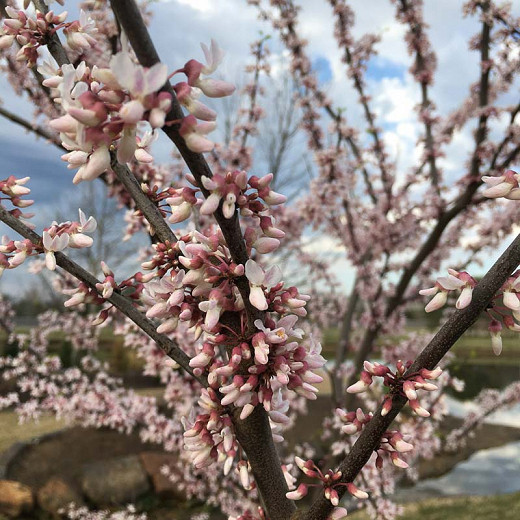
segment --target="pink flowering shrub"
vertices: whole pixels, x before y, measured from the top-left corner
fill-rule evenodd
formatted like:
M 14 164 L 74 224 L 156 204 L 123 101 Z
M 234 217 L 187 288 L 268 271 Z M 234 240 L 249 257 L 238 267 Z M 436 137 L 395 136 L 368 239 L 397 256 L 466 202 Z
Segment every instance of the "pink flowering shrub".
M 163 471 L 189 497 L 221 510 L 232 520 L 341 519 L 348 513 L 340 502 L 346 492 L 378 519 L 393 519 L 401 510 L 389 498 L 402 477 L 417 479 L 414 461 L 456 448 L 494 410 L 519 400 L 518 383 L 500 391 L 485 391 L 478 397 L 479 411 L 467 417 L 463 426 L 440 440 L 437 429 L 447 413 L 446 389 L 460 390 L 464 383 L 451 376 L 443 358 L 460 336 L 482 315 L 489 317 L 492 350 L 498 355 L 502 352 L 501 328 L 520 331 L 520 237 L 516 239 L 479 283 L 474 267 L 479 258 L 495 250 L 516 227 L 519 174 L 509 168 L 520 155 L 519 106 L 504 103 L 520 68 L 520 58 L 511 49 L 517 43 L 518 23 L 510 7 L 490 1 L 466 1 L 463 12 L 480 26 L 469 47 L 480 55 L 476 79 L 460 107 L 441 115 L 431 98 L 437 62 L 419 0 L 393 0 L 396 22 L 402 25 L 412 64 L 409 71 L 421 98 L 415 109 L 420 134 L 416 144 L 416 161 L 410 171 L 401 171 L 371 98 L 367 71 L 381 38 L 376 34 L 354 35 L 355 14 L 346 0 L 329 1 L 341 61 L 364 118 L 360 128 L 352 126 L 348 112 L 337 107 L 318 80 L 299 26 L 299 8 L 292 0 L 248 1 L 277 34 L 294 88 L 294 98 L 313 163 L 310 185 L 298 184 L 299 198 L 288 204 L 279 172 L 290 132 L 285 127 L 277 138 L 277 171 L 258 173 L 253 150 L 263 117 L 264 85 L 272 69 L 266 37 L 254 42 L 235 122 L 225 143 L 214 143 L 208 136 L 221 118 L 206 100 L 233 96 L 235 85 L 215 75 L 225 53 L 214 40 L 202 47 L 204 63 L 192 58 L 173 72 L 160 60 L 146 27 L 150 14 L 133 0 L 83 1 L 78 21 L 49 10 L 45 1 L 30 2 L 8 1 L 0 31 L 1 66 L 16 90 L 34 104 L 41 127 L 2 108 L 0 114 L 52 143 L 74 174 L 70 182 L 99 181 L 127 212 L 125 238 L 142 231 L 150 241 L 139 255 L 140 270 L 126 277 L 102 261 L 100 280 L 66 256 L 70 248 L 91 248 L 97 222 L 79 209 L 79 221 L 52 222 L 38 232 L 31 222 L 30 180 L 10 175 L 0 182 L 0 219 L 18 235 L 4 237 L 0 246 L 0 274 L 33 260 L 32 271 L 54 271 L 56 290 L 65 295 L 65 313 L 44 313 L 28 335 L 16 334 L 8 301 L 1 300 L 3 326 L 19 353 L 0 357 L 0 372 L 14 390 L 0 397 L 0 408 L 14 407 L 23 422 L 47 412 L 81 425 L 134 432 L 178 455 L 178 462 Z M 96 358 L 100 328 L 109 326 L 142 361 L 144 373 L 163 383 L 166 408 L 126 387 Z M 321 429 L 327 452 L 302 440 L 293 453 L 275 447 L 317 396 L 326 377 L 331 390 L 331 407 Z M 450 305 L 453 294 L 457 296 L 451 315 L 435 335 L 413 334 L 405 329 L 405 308 L 420 302 L 428 313 Z M 456 133 L 474 127 L 473 142 L 458 179 L 449 178 L 443 158 Z M 65 367 L 49 350 L 49 333 L 64 330 L 77 355 L 75 366 Z M 145 518 L 132 508 L 114 514 L 70 506 L 68 518 Z M 332 268 L 335 253 L 350 264 L 354 279 L 349 296 L 344 294 Z M 176 151 L 171 165 L 155 163 L 154 144 L 163 133 Z M 322 356 L 321 340 L 331 326 L 341 331 L 333 361 Z

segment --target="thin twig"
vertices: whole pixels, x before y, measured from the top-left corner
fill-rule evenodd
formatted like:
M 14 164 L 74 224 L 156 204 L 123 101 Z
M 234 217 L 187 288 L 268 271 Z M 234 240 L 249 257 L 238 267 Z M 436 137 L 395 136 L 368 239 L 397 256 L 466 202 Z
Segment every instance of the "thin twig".
M 61 149 L 61 150 L 65 150 L 60 141 L 58 141 L 57 137 L 43 128 L 32 124 L 28 121 L 14 113 L 0 106 L 0 115 L 9 120 L 21 126 L 27 130 L 46 140 L 50 142 Z
M 114 291 L 111 297 L 106 299 L 132 321 L 142 330 L 170 357 L 175 361 L 187 372 L 204 386 L 207 388 L 208 384 L 205 378 L 195 375 L 192 369 L 189 365 L 190 358 L 180 349 L 176 343 L 166 336 L 158 333 L 154 324 L 135 308 L 133 303 L 128 299 L 116 291 Z M 75 262 L 71 260 L 63 253 L 57 252 L 55 254 L 57 265 L 82 282 L 97 292 L 96 284 L 101 282 Z M 30 240 L 32 243 L 41 247 L 42 243 L 42 238 L 19 220 L 9 213 L 4 207 L 0 205 L 0 220 L 11 228 L 25 238 Z
M 146 195 L 141 188 L 138 181 L 128 167 L 119 163 L 113 153 L 111 167 L 118 179 L 128 192 L 134 201 L 137 207 L 141 212 L 149 223 L 154 233 L 162 243 L 168 243 L 173 244 L 177 242 L 177 238 L 165 220 L 159 209 Z

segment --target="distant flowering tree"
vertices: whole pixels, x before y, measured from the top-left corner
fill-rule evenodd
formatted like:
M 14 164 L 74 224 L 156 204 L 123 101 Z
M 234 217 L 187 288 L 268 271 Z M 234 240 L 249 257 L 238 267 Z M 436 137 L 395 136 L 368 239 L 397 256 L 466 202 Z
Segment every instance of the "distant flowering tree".
M 437 58 L 429 40 L 420 0 L 394 0 L 396 18 L 405 28 L 412 73 L 421 97 L 416 114 L 423 131 L 417 144 L 419 161 L 410 172 L 398 171 L 396 160 L 389 153 L 367 90 L 365 73 L 379 41 L 378 35 L 353 36 L 354 13 L 346 0 L 329 1 L 335 22 L 334 33 L 365 120 L 365 128 L 355 128 L 320 87 L 298 28 L 298 7 L 290 0 L 248 0 L 271 25 L 286 49 L 304 132 L 317 169 L 309 190 L 290 206 L 273 188 L 273 174 L 252 175 L 253 145 L 261 117 L 262 77 L 270 71 L 265 38 L 252 45 L 251 83 L 244 89 L 238 121 L 226 145 L 214 144 L 209 137 L 218 115 L 203 99 L 230 96 L 235 86 L 213 76 L 225 55 L 215 41 L 203 46 L 204 63 L 191 59 L 172 73 L 160 61 L 146 27 L 150 14 L 133 0 L 85 0 L 78 21 L 49 10 L 44 1 L 1 1 L 3 20 L 0 36 L 1 67 L 17 92 L 34 105 L 39 126 L 1 107 L 0 114 L 60 148 L 76 183 L 101 179 L 112 196 L 127 209 L 128 235 L 144 231 L 152 243 L 141 255 L 143 270 L 124 280 L 102 262 L 103 279 L 97 279 L 65 255 L 69 248 L 90 248 L 97 220 L 79 210 L 78 221 L 53 222 L 38 235 L 30 224 L 28 179 L 10 175 L 0 182 L 0 219 L 22 238 L 4 238 L 0 247 L 0 273 L 35 258 L 33 268 L 56 271 L 56 288 L 68 296 L 64 306 L 73 312 L 44 314 L 29 335 L 16 334 L 7 302 L 2 300 L 2 326 L 19 345 L 19 355 L 0 358 L 2 378 L 16 380 L 16 390 L 0 397 L 0 407 L 14 406 L 23 421 L 47 411 L 84 425 L 140 432 L 142 437 L 179 454 L 179 462 L 167 472 L 186 494 L 221 509 L 233 520 L 340 519 L 348 512 L 339 504 L 345 492 L 360 500 L 374 518 L 393 519 L 400 509 L 388 499 L 404 468 L 414 478 L 411 460 L 458 447 L 491 411 L 520 400 L 520 383 L 478 397 L 479 409 L 443 442 L 434 433 L 447 412 L 443 389 L 462 385 L 438 366 L 453 344 L 484 312 L 489 318 L 493 352 L 501 354 L 501 328 L 520 330 L 520 237 L 516 238 L 479 283 L 464 269 L 511 233 L 519 215 L 519 175 L 510 169 L 520 152 L 519 104 L 503 104 L 504 97 L 516 84 L 520 65 L 518 20 L 511 15 L 511 6 L 488 0 L 467 0 L 462 10 L 481 26 L 469 46 L 480 55 L 480 70 L 462 105 L 445 116 L 438 113 L 431 96 Z M 109 324 L 142 359 L 145 373 L 161 379 L 168 411 L 159 408 L 154 398 L 140 396 L 109 375 L 95 355 L 100 327 Z M 324 424 L 323 437 L 330 449 L 324 454 L 305 442 L 291 455 L 274 447 L 318 392 L 316 386 L 327 373 L 332 387 L 331 415 Z M 433 297 L 426 305 L 427 313 L 447 305 L 453 292 L 459 295 L 452 313 L 434 336 L 406 333 L 403 313 L 419 294 Z M 310 233 L 331 238 L 350 263 L 356 276 L 350 296 L 343 295 L 326 259 L 310 254 L 303 244 Z M 457 130 L 473 126 L 474 143 L 457 179 L 444 179 L 441 158 Z M 64 330 L 80 355 L 78 367 L 65 368 L 47 349 L 51 331 Z M 169 165 L 155 165 L 152 144 L 161 131 L 172 141 L 180 160 Z M 290 256 L 307 279 L 305 293 L 287 283 L 275 259 Z M 337 325 L 342 333 L 334 362 L 325 364 L 319 341 L 325 329 Z M 106 518 L 109 513 L 70 508 L 70 518 Z M 449 273 L 428 290 L 437 272 L 445 267 Z M 137 518 L 132 508 L 113 517 Z M 305 507 L 298 509 L 294 501 L 309 495 Z M 95 315 L 75 311 L 96 308 Z M 491 134 L 490 123 L 501 128 Z

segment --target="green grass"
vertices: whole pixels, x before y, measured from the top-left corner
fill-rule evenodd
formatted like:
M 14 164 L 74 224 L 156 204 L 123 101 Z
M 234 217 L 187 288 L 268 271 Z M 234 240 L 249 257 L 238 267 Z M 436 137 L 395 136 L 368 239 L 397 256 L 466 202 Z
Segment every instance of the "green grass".
M 27 441 L 36 437 L 59 430 L 67 426 L 67 422 L 55 420 L 54 416 L 44 415 L 37 422 L 33 421 L 29 421 L 23 424 L 19 424 L 17 414 L 11 410 L 4 410 L 0 412 L 0 453 L 9 448 L 14 442 Z M 161 399 L 164 392 L 164 388 L 155 387 L 151 388 L 144 388 L 136 390 L 137 394 L 144 396 L 156 397 L 157 399 Z
M 61 429 L 65 426 L 65 422 L 61 421 L 57 421 L 54 417 L 48 416 L 42 416 L 38 422 L 30 421 L 23 424 L 18 424 L 18 416 L 12 411 L 0 411 L 0 454 L 15 442 L 24 441 Z
M 397 517 L 401 520 L 445 520 L 449 519 L 464 520 L 518 520 L 520 516 L 520 493 L 483 497 L 438 498 L 432 499 L 406 505 L 403 516 Z M 363 512 L 347 515 L 353 520 L 367 520 L 370 518 Z
M 463 335 L 457 343 L 453 346 L 452 351 L 455 355 L 458 361 L 462 361 L 474 364 L 509 365 L 512 363 L 518 364 L 520 357 L 520 338 L 517 334 L 507 331 L 503 331 L 503 350 L 501 356 L 495 356 L 491 348 L 491 342 L 490 338 L 484 330 L 482 335 L 468 334 Z M 325 331 L 322 342 L 323 348 L 323 355 L 328 359 L 333 359 L 340 339 L 340 328 L 331 328 Z M 391 340 L 397 342 L 405 338 L 406 334 L 401 335 L 387 336 L 378 342 Z M 426 329 L 419 329 L 415 327 L 407 327 L 406 332 L 418 332 L 422 331 L 427 332 Z

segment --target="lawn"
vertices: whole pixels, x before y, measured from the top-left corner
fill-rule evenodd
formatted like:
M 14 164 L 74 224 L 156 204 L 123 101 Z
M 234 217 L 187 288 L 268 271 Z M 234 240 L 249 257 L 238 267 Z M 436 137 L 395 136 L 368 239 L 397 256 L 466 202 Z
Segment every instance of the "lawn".
M 452 348 L 451 351 L 456 357 L 458 361 L 469 362 L 473 364 L 486 364 L 500 366 L 514 364 L 520 367 L 520 336 L 516 333 L 505 330 L 502 334 L 503 340 L 503 350 L 501 356 L 495 356 L 491 347 L 491 340 L 486 330 L 472 329 L 462 336 Z M 325 331 L 323 339 L 323 355 L 328 359 L 334 359 L 336 348 L 340 338 L 340 330 L 337 328 L 331 328 Z M 381 341 L 393 341 L 398 342 L 407 336 L 403 334 L 401 335 L 384 337 Z M 423 328 L 407 327 L 406 333 L 417 332 L 433 332 Z
M 445 520 L 449 519 L 464 520 L 518 520 L 520 516 L 520 493 L 483 497 L 472 497 L 440 498 L 430 499 L 406 505 L 404 513 L 398 520 Z M 363 512 L 359 512 L 347 515 L 353 520 L 369 520 L 369 516 Z
M 18 424 L 18 416 L 13 412 L 8 410 L 0 412 L 0 454 L 15 442 L 20 441 L 25 441 L 60 429 L 65 426 L 65 422 L 61 421 L 57 421 L 54 417 L 48 416 L 43 416 L 38 422 L 30 421 L 28 423 Z

